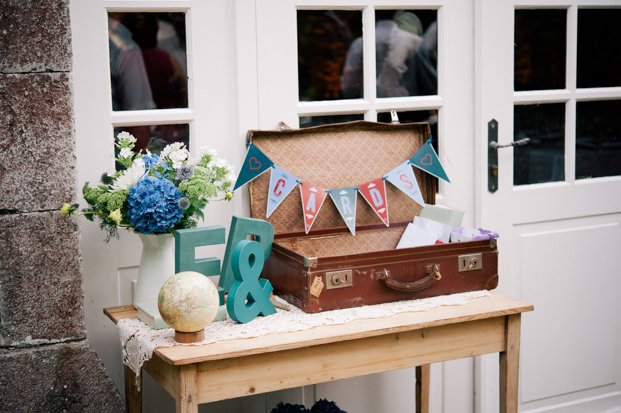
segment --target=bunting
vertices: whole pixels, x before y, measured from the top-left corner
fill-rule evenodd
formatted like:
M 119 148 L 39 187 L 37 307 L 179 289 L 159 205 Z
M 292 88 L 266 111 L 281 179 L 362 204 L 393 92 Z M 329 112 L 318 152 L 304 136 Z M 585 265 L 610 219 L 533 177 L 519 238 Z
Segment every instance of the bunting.
M 273 164 L 271 174 L 267 204 L 267 213 L 266 218 L 268 218 L 293 189 L 298 181 L 296 177 L 283 170 L 283 169 Z
M 398 166 L 386 174 L 385 178 L 395 186 L 409 196 L 416 202 L 423 207 L 426 205 L 424 201 L 412 167 L 410 161 L 408 160 Z
M 431 138 L 409 159 L 411 163 L 418 168 L 440 179 L 442 179 L 450 183 L 450 181 L 443 168 L 440 162 L 437 154 L 431 143 Z
M 343 188 L 332 189 L 328 191 L 332 200 L 337 208 L 351 233 L 355 235 L 356 200 L 357 187 L 345 187 Z
M 386 195 L 385 182 L 383 178 L 379 178 L 374 180 L 361 185 L 360 184 L 359 191 L 360 193 L 378 215 L 385 225 L 389 226 L 388 212 Z
M 324 188 L 304 182 L 300 182 L 300 192 L 302 200 L 302 204 L 306 235 L 309 232 L 327 196 L 327 192 Z
M 254 145 L 250 143 L 247 153 L 235 185 L 233 191 L 254 179 L 270 168 L 274 163 Z

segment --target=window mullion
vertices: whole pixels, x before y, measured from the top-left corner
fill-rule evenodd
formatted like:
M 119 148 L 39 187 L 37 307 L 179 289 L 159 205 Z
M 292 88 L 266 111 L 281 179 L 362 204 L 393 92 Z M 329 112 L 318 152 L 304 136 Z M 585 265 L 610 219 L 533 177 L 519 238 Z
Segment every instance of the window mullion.
M 373 7 L 366 7 L 363 11 L 363 64 L 364 100 L 370 103 L 370 108 L 365 114 L 365 120 L 372 121 L 377 121 L 376 100 L 376 86 L 375 41 L 375 11 Z

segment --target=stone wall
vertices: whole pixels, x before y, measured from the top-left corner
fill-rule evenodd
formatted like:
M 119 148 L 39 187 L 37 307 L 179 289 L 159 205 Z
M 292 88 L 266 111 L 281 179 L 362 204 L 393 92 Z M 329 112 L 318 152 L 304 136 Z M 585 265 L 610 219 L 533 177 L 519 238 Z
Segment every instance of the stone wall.
M 84 315 L 79 230 L 75 221 L 58 212 L 63 202 L 76 202 L 75 139 L 73 112 L 71 33 L 70 29 L 69 0 L 0 0 L 0 412 L 118 412 L 124 409 L 123 401 L 99 358 L 86 339 Z

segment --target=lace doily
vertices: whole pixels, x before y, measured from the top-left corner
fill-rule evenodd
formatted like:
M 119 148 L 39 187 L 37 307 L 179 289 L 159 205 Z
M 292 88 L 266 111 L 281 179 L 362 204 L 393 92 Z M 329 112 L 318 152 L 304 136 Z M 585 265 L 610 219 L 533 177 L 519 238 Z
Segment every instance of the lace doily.
M 169 347 L 177 345 L 199 345 L 208 344 L 220 341 L 257 337 L 270 334 L 283 333 L 305 330 L 314 327 L 343 324 L 358 319 L 385 318 L 399 313 L 423 311 L 442 306 L 457 305 L 464 305 L 472 299 L 489 296 L 489 291 L 477 291 L 464 293 L 410 300 L 338 310 L 327 311 L 315 314 L 308 314 L 296 307 L 291 305 L 289 311 L 277 309 L 277 313 L 266 317 L 257 317 L 249 323 L 241 324 L 229 319 L 212 323 L 205 328 L 205 340 L 199 343 L 183 344 L 177 343 L 174 339 L 174 332 L 173 328 L 158 330 L 154 330 L 137 318 L 119 320 L 117 327 L 119 333 L 123 351 L 123 361 L 136 375 L 136 384 L 140 390 L 140 374 L 143 363 L 151 359 L 154 349 L 160 347 Z M 286 303 L 283 299 L 275 297 L 279 302 Z

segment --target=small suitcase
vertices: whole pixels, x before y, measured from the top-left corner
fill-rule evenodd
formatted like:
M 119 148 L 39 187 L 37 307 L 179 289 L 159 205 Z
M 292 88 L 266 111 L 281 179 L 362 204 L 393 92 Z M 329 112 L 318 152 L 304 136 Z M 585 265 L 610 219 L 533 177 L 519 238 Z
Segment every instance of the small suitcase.
M 305 233 L 301 200 L 298 187 L 294 189 L 267 220 L 275 227 L 275 236 L 272 251 L 264 266 L 262 277 L 270 281 L 276 294 L 308 313 L 463 292 L 496 288 L 498 281 L 498 253 L 496 240 L 472 241 L 403 249 L 395 249 L 408 223 L 420 214 L 421 206 L 392 184 L 386 183 L 387 206 L 389 211 L 390 226 L 386 227 L 376 213 L 361 196 L 357 195 L 355 236 L 351 234 L 328 195 L 309 233 Z M 295 130 L 249 131 L 248 139 L 274 163 L 299 179 L 327 189 L 353 186 L 376 179 L 410 158 L 429 138 L 429 127 L 427 123 L 387 124 L 359 121 Z M 253 218 L 266 219 L 267 201 L 270 173 L 264 173 L 249 183 L 251 214 Z M 426 203 L 435 204 L 435 179 L 430 175 L 414 167 L 418 183 Z

